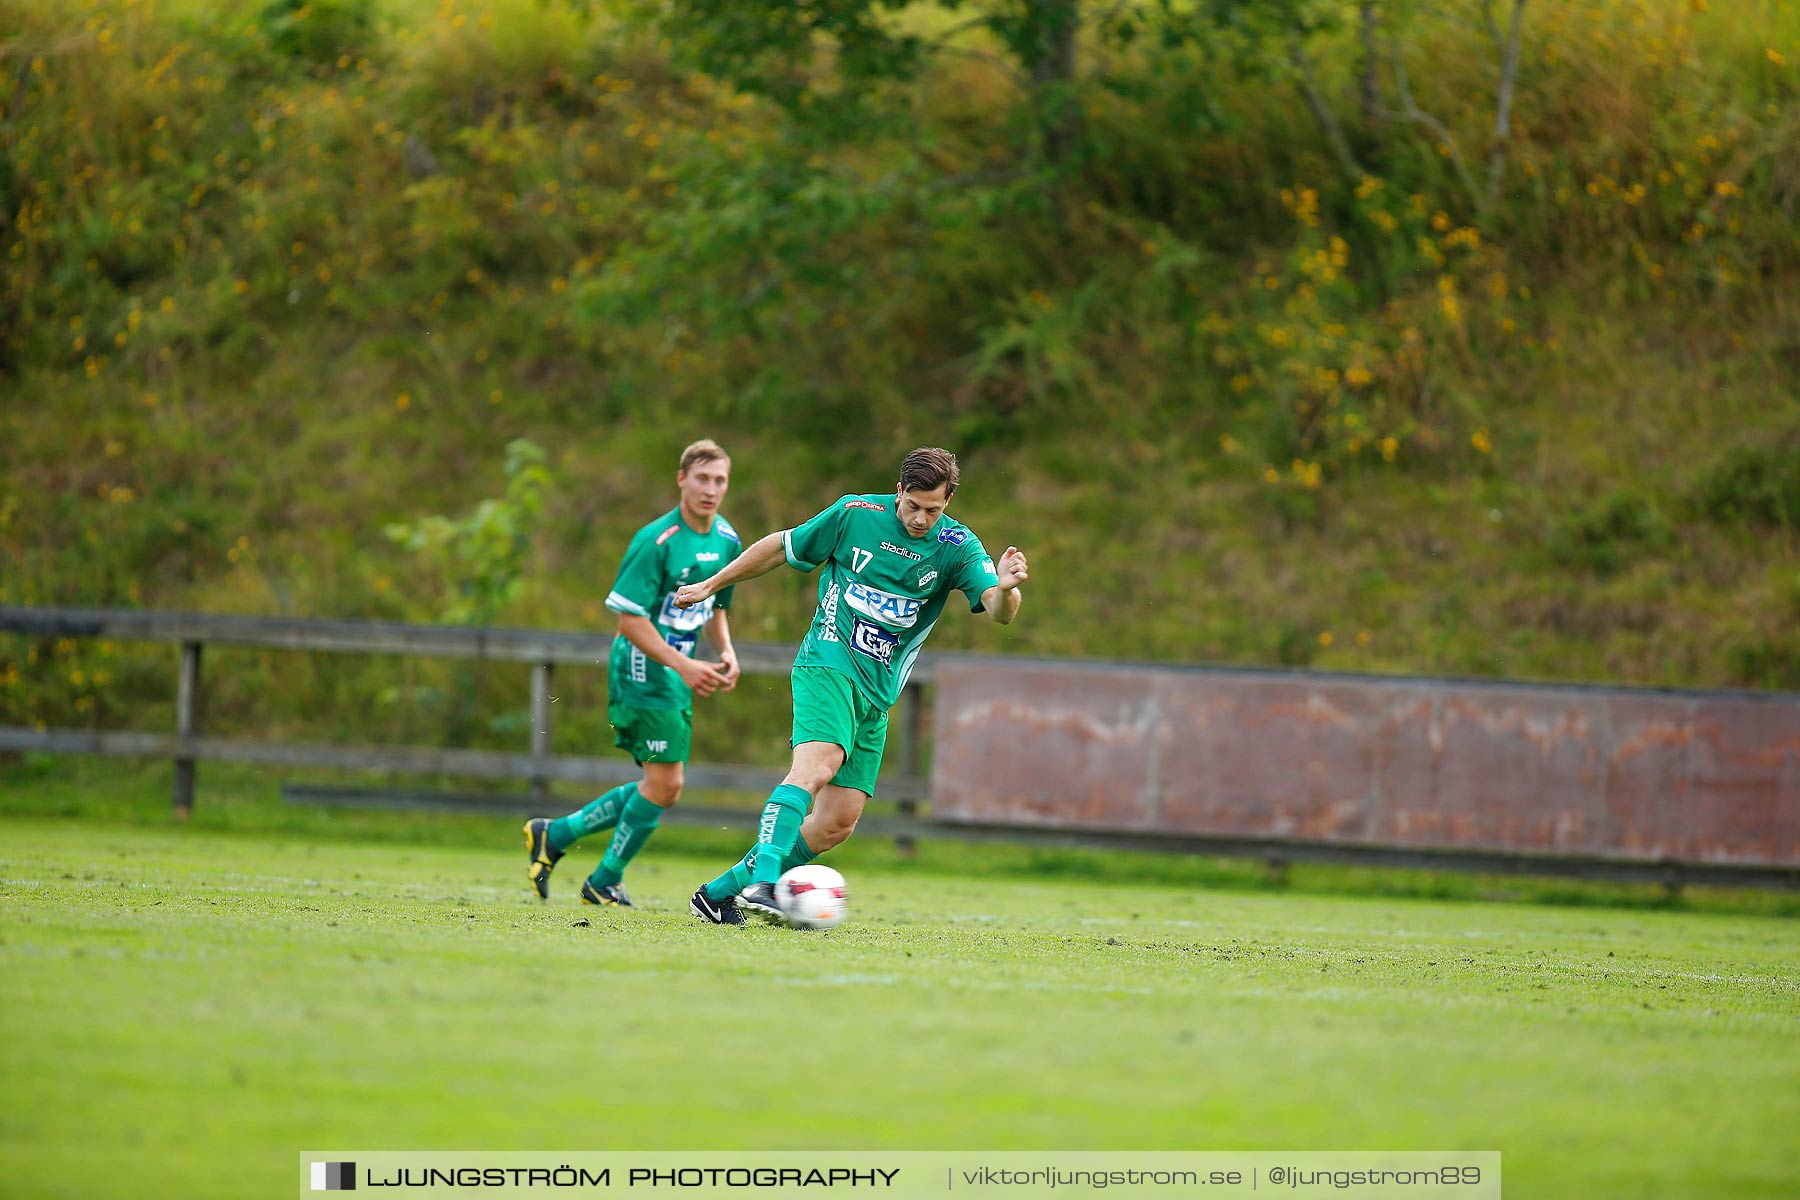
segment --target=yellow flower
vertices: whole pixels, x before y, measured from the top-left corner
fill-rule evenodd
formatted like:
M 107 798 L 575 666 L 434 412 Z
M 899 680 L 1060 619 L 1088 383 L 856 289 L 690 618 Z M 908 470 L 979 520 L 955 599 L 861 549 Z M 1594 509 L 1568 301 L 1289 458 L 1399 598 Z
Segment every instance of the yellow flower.
M 1785 57 L 1778 51 L 1772 47 L 1765 49 L 1765 54 L 1768 60 L 1773 64 L 1777 66 L 1781 66 L 1785 65 L 1786 61 Z
M 395 399 L 395 406 L 398 411 L 405 412 L 410 408 L 411 400 L 409 393 L 405 392 L 401 392 Z
M 1324 630 L 1318 636 L 1318 644 L 1323 648 L 1328 648 L 1334 643 L 1334 636 L 1331 630 Z
M 1491 453 L 1492 449 L 1492 441 L 1487 427 L 1483 426 L 1476 431 L 1471 437 L 1471 444 L 1476 451 L 1484 455 Z
M 1390 436 L 1380 439 L 1378 445 L 1384 461 L 1391 463 L 1395 461 L 1397 454 L 1398 442 L 1396 438 Z

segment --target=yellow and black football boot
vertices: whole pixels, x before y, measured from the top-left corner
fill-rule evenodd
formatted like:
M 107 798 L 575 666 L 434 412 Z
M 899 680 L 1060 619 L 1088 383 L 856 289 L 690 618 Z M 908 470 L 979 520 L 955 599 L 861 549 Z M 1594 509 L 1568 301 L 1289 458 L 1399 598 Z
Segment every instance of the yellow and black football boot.
M 527 821 L 523 828 L 528 855 L 527 875 L 540 898 L 547 900 L 549 891 L 549 880 L 552 869 L 564 854 L 552 846 L 548 835 L 551 821 L 545 818 L 534 818 Z

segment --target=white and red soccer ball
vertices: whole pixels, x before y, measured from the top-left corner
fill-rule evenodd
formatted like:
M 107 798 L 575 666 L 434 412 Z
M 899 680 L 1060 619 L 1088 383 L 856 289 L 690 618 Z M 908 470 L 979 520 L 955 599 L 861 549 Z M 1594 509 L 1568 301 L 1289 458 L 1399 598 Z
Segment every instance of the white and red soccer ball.
M 842 924 L 848 914 L 847 889 L 843 876 L 832 868 L 814 863 L 808 863 L 791 869 L 781 876 L 775 887 L 777 903 L 790 923 L 801 928 L 830 929 Z

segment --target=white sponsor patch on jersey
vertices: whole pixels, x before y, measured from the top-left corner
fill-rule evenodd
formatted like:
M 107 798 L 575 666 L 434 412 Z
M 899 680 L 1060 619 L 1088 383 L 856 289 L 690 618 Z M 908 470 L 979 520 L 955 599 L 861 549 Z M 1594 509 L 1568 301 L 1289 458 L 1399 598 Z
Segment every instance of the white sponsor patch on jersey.
M 711 616 L 716 597 L 709 597 L 697 605 L 684 609 L 676 607 L 673 592 L 665 596 L 658 618 L 658 623 L 671 630 L 690 633 L 701 628 Z
M 916 623 L 922 601 L 892 594 L 854 581 L 847 584 L 843 594 L 845 602 L 855 611 L 886 624 L 909 629 Z

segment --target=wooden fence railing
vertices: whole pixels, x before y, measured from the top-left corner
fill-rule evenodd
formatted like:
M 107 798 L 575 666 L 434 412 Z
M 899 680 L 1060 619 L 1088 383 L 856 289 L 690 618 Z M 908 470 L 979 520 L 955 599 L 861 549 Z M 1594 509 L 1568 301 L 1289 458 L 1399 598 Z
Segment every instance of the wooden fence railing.
M 551 754 L 551 685 L 558 666 L 603 667 L 612 645 L 610 634 L 240 616 L 188 612 L 0 606 L 0 631 L 45 638 L 101 638 L 178 644 L 175 731 L 167 733 L 0 726 L 0 750 L 170 758 L 175 762 L 174 808 L 184 816 L 194 805 L 197 761 L 204 759 L 304 768 L 371 770 L 529 781 L 535 798 L 545 798 L 551 780 L 608 786 L 637 775 L 626 757 Z M 210 645 L 305 651 L 482 659 L 529 663 L 530 743 L 521 752 L 394 745 L 369 746 L 279 743 L 203 736 L 199 724 L 204 649 Z M 916 664 L 896 717 L 897 752 L 889 758 L 898 770 L 881 787 L 910 816 L 926 788 L 918 773 L 923 714 L 921 689 L 932 677 L 932 661 L 924 657 Z M 780 768 L 692 762 L 685 773 L 689 788 L 764 791 L 780 778 Z M 793 665 L 794 647 L 740 642 L 735 645 L 744 673 L 785 675 Z
M 920 660 L 902 699 L 882 795 L 898 801 L 898 815 L 877 814 L 860 827 L 909 842 L 923 836 L 1259 857 L 1278 873 L 1294 860 L 1664 882 L 1800 888 L 1800 696 L 1370 676 L 945 654 Z M 175 761 L 175 809 L 192 809 L 198 760 L 531 781 L 532 796 L 474 796 L 396 788 L 284 787 L 286 799 L 309 804 L 514 811 L 542 803 L 552 780 L 607 786 L 637 775 L 627 757 L 551 754 L 551 682 L 558 667 L 597 668 L 611 649 L 609 635 L 144 611 L 0 607 L 0 633 L 158 641 L 178 645 L 175 731 L 156 733 L 0 726 L 0 750 L 163 757 Z M 530 663 L 531 739 L 519 752 L 410 746 L 307 745 L 206 737 L 198 726 L 206 645 L 483 659 Z M 692 762 L 685 775 L 691 788 L 767 792 L 781 768 Z M 785 674 L 792 665 L 792 647 L 738 643 L 746 673 Z M 753 822 L 752 811 L 682 805 L 674 815 L 691 820 Z M 921 778 L 925 684 L 933 685 L 933 778 Z

